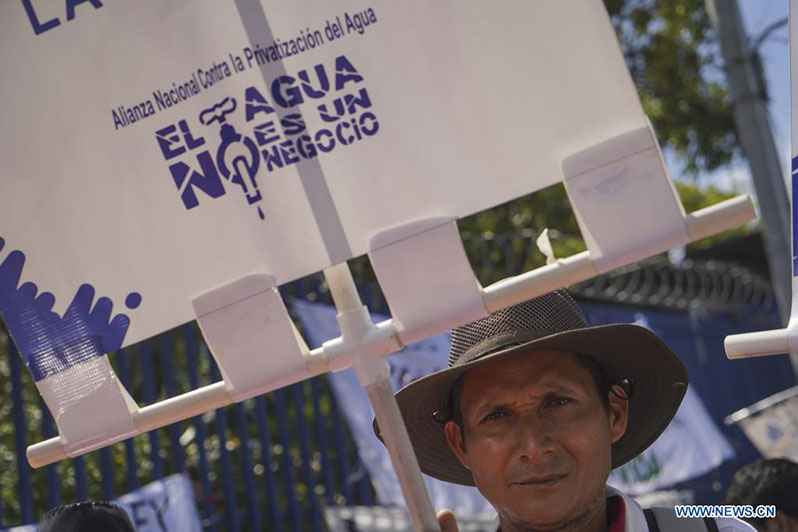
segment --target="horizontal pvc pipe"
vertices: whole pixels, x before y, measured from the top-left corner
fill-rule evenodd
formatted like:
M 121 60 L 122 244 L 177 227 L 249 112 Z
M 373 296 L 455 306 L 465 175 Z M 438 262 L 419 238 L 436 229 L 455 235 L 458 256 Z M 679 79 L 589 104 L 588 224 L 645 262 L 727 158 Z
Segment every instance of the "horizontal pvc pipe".
M 685 221 L 691 241 L 696 241 L 741 225 L 756 218 L 757 212 L 752 199 L 746 195 L 740 195 L 699 210 L 686 216 Z
M 483 289 L 483 301 L 487 310 L 491 313 L 510 306 L 544 294 L 594 277 L 597 273 L 589 252 L 586 251 L 517 276 L 501 280 Z M 741 195 L 694 212 L 685 217 L 688 234 L 693 241 L 736 227 L 755 218 L 756 212 L 753 202 L 749 196 Z
M 217 382 L 139 409 L 132 416 L 139 434 L 147 432 L 203 413 L 232 403 L 232 399 L 228 393 L 224 382 Z M 27 447 L 27 454 L 28 460 L 32 468 L 38 468 L 65 459 L 69 457 L 63 448 L 60 437 L 56 437 Z M 126 439 L 125 437 L 118 440 L 106 441 L 100 447 Z M 90 448 L 83 452 L 88 452 L 96 449 Z
M 147 432 L 180 421 L 229 405 L 233 402 L 227 390 L 224 382 L 220 381 L 159 402 L 142 408 L 134 418 L 134 423 L 141 433 Z
M 483 301 L 487 310 L 491 313 L 552 291 L 590 278 L 598 274 L 587 250 L 580 253 L 514 277 L 501 280 L 483 289 Z
M 233 403 L 224 382 L 220 381 L 141 408 L 131 415 L 139 434 L 157 429 Z M 327 343 L 322 347 L 312 350 L 309 355 L 309 363 L 314 360 L 324 360 L 328 362 L 327 369 L 336 371 L 352 366 L 357 351 L 363 351 L 371 355 L 389 354 L 402 348 L 396 337 L 393 327 L 393 320 L 386 320 L 376 325 L 371 324 L 362 343 L 352 342 L 347 343 L 338 338 Z M 63 448 L 60 436 L 29 446 L 27 450 L 28 463 L 34 468 L 39 468 L 70 457 Z M 280 381 L 285 385 L 300 381 L 307 377 L 307 373 L 303 370 L 292 377 L 288 376 Z M 110 438 L 96 447 L 85 448 L 80 455 L 128 438 L 121 437 L 117 439 Z M 264 389 L 259 393 L 269 393 L 272 389 Z
M 789 353 L 791 351 L 788 341 L 788 329 L 779 329 L 777 330 L 771 330 L 738 334 L 727 336 L 724 341 L 724 346 L 728 359 L 736 359 Z

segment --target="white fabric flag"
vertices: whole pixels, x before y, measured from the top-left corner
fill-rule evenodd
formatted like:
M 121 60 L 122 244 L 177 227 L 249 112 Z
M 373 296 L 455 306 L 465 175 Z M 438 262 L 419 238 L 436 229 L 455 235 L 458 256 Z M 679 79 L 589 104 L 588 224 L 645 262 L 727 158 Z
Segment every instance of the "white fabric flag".
M 631 495 L 639 495 L 665 488 L 701 475 L 719 466 L 723 461 L 733 458 L 734 452 L 730 444 L 716 426 L 693 387 L 689 386 L 684 399 L 676 415 L 664 432 L 646 451 L 626 464 L 612 471 L 607 483 Z
M 673 420 L 656 441 L 643 453 L 629 462 L 611 472 L 608 484 L 632 495 L 638 495 L 652 492 L 701 475 L 717 467 L 724 461 L 733 457 L 735 453 L 728 441 L 717 428 L 694 388 L 689 386 L 683 401 Z M 635 316 L 635 324 L 651 329 L 645 315 L 638 312 Z

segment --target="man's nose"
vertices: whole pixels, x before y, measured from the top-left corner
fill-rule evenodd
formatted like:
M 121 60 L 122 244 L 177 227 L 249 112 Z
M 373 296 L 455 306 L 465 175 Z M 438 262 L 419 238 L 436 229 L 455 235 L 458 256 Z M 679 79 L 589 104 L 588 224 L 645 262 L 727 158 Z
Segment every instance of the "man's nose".
M 523 461 L 530 461 L 534 462 L 542 460 L 546 455 L 554 452 L 556 444 L 553 436 L 554 428 L 553 424 L 535 413 L 528 413 L 519 417 L 514 432 L 516 453 L 519 459 Z

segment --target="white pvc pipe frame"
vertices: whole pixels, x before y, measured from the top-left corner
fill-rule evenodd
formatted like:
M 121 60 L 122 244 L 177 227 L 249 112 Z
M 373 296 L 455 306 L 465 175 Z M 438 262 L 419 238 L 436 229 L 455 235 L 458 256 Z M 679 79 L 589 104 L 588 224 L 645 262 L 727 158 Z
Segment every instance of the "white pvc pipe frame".
M 731 335 L 727 336 L 724 341 L 724 346 L 728 359 L 736 359 L 785 354 L 794 352 L 795 348 L 791 346 L 789 341 L 790 335 L 798 331 L 794 326 L 782 329 L 761 331 Z
M 504 279 L 482 289 L 483 302 L 488 312 L 493 312 L 563 287 L 589 279 L 598 273 L 587 250 L 514 277 Z M 371 324 L 359 341 L 344 342 L 342 337 L 326 342 L 322 347 L 312 350 L 308 359 L 308 366 L 313 374 L 355 366 L 359 353 L 382 357 L 403 347 L 397 337 L 394 321 L 390 319 L 375 325 Z M 233 403 L 224 382 L 220 381 L 141 408 L 132 415 L 139 434 L 157 429 Z M 742 195 L 686 215 L 685 221 L 691 241 L 695 241 L 750 221 L 756 217 L 755 207 L 750 197 Z M 62 446 L 60 436 L 28 446 L 27 455 L 31 467 L 38 468 L 69 457 Z M 298 382 L 308 376 L 304 374 L 296 377 Z

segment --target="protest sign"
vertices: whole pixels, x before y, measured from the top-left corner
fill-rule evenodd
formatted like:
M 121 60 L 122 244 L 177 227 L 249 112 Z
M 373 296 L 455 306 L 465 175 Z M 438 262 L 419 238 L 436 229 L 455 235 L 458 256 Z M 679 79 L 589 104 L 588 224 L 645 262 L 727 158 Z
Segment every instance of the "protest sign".
M 499 6 L 479 1 L 376 3 L 359 0 L 309 2 L 300 9 L 291 1 L 241 0 L 229 4 L 212 1 L 46 3 L 28 0 L 0 4 L 0 66 L 4 67 L 0 87 L 6 103 L 0 134 L 0 157 L 4 162 L 4 185 L 14 193 L 0 195 L 0 310 L 37 380 L 50 370 L 34 362 L 52 332 L 80 323 L 102 353 L 123 347 L 195 318 L 190 300 L 198 294 L 256 271 L 273 276 L 279 285 L 369 251 L 369 240 L 376 233 L 423 218 L 438 216 L 462 217 L 562 180 L 561 158 L 614 135 L 645 126 L 645 118 L 602 3 L 597 1 L 534 3 L 517 0 Z

